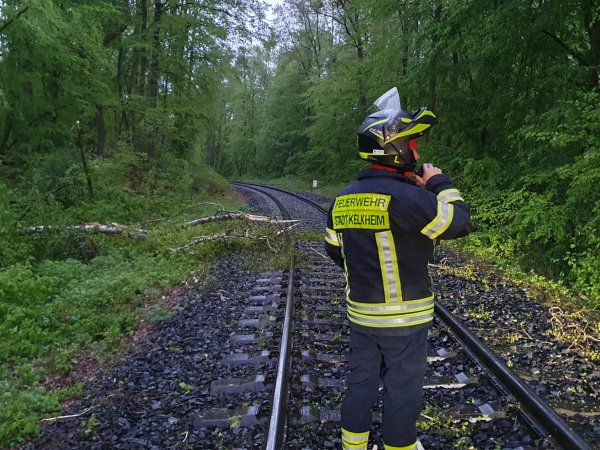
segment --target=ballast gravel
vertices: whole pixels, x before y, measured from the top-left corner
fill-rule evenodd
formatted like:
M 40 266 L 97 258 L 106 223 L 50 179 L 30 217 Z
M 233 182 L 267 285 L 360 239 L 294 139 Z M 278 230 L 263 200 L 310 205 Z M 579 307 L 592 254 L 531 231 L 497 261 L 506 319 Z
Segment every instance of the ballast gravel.
M 226 400 L 211 393 L 211 384 L 215 379 L 248 376 L 256 372 L 255 368 L 225 366 L 221 362 L 228 354 L 242 351 L 230 343 L 231 334 L 239 333 L 238 322 L 260 275 L 247 268 L 253 265 L 240 254 L 233 254 L 220 260 L 213 270 L 212 282 L 201 285 L 192 284 L 184 288 L 170 318 L 152 326 L 143 343 L 114 366 L 102 369 L 86 386 L 84 398 L 69 404 L 61 415 L 70 417 L 45 423 L 40 436 L 23 446 L 23 450 L 44 449 L 261 449 L 265 442 L 264 425 L 270 405 L 270 391 L 257 395 L 242 394 Z M 525 290 L 484 269 L 477 269 L 470 277 L 459 271 L 454 273 L 446 268 L 465 268 L 471 265 L 470 260 L 442 247 L 437 253 L 433 276 L 438 298 L 462 320 L 466 321 L 493 349 L 507 360 L 519 374 L 525 377 L 542 397 L 567 411 L 586 406 L 591 415 L 564 414 L 570 424 L 595 448 L 600 448 L 600 415 L 595 415 L 600 399 L 598 364 L 553 334 L 556 327 L 547 309 L 532 299 Z M 459 439 L 422 431 L 419 437 L 425 448 L 478 448 L 498 435 L 504 435 L 514 426 L 509 420 L 493 420 L 472 434 L 465 430 L 465 435 Z M 203 426 L 200 414 L 211 408 L 237 408 L 245 402 L 260 403 L 259 427 L 237 425 L 229 429 Z M 318 434 L 295 435 L 286 449 L 339 448 L 339 427 L 325 424 Z M 309 206 L 297 199 L 290 209 L 295 216 L 302 216 L 311 211 L 306 225 L 317 231 L 323 223 Z M 252 208 L 265 214 L 275 207 L 267 198 L 245 193 Z M 502 448 L 536 448 L 536 443 L 526 434 L 502 443 Z M 461 398 L 451 399 L 441 391 L 431 396 L 433 400 L 460 407 Z M 272 367 L 257 367 L 265 373 L 267 384 L 272 383 Z M 316 389 L 314 403 L 328 402 Z M 380 425 L 375 422 L 372 435 L 381 435 Z M 590 340 L 591 351 L 600 351 L 596 341 Z M 324 204 L 325 200 L 309 193 L 305 195 Z

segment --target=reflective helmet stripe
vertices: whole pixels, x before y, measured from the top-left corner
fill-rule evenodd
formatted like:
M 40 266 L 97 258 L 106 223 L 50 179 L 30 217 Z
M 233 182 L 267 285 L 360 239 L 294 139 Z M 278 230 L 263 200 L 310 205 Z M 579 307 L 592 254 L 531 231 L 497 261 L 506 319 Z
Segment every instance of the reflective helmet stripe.
M 432 126 L 431 124 L 415 124 L 414 126 L 410 127 L 403 131 L 395 135 L 390 139 L 384 142 L 385 144 L 389 143 L 398 139 L 419 134 L 426 130 Z
M 380 124 L 389 122 L 387 118 L 375 122 L 371 124 L 365 128 L 364 127 L 364 131 L 368 130 L 373 127 Z

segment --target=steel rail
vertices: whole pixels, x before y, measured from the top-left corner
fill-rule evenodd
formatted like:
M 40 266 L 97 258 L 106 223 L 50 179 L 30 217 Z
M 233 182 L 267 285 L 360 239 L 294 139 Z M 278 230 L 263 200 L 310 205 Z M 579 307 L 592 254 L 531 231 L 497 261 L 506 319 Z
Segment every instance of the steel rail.
M 448 327 L 467 353 L 490 373 L 492 381 L 498 385 L 500 389 L 513 395 L 521 404 L 520 413 L 523 417 L 541 437 L 550 438 L 566 450 L 591 450 L 590 445 L 571 429 L 565 421 L 549 406 L 516 374 L 507 366 L 501 358 L 497 355 L 477 337 L 444 306 L 439 301 L 435 299 L 435 315 L 444 325 Z M 328 211 L 320 205 L 296 194 L 281 189 L 263 185 L 251 184 L 251 186 L 257 186 L 274 190 L 293 196 L 311 205 L 326 215 Z M 245 185 L 249 184 L 236 182 L 236 184 Z M 264 194 L 268 194 L 261 190 Z
M 249 183 L 236 181 L 232 181 L 231 184 L 236 185 L 252 187 L 255 186 L 261 188 L 265 188 L 277 191 L 288 195 L 296 198 L 308 204 L 326 215 L 328 212 L 328 210 L 317 203 L 303 197 L 295 193 L 287 191 L 283 189 L 269 186 L 255 183 Z M 266 194 L 264 191 L 260 191 Z
M 273 403 L 267 436 L 267 441 L 265 447 L 266 450 L 280 450 L 284 441 L 287 421 L 287 417 L 286 406 L 289 393 L 289 377 L 291 361 L 290 355 L 292 342 L 291 333 L 293 324 L 292 324 L 294 289 L 294 256 L 292 255 L 290 259 L 288 282 L 284 320 L 282 328 L 282 334 L 275 386 L 273 396 Z M 253 185 L 248 185 L 245 183 L 237 183 L 235 184 L 258 192 L 270 198 L 277 206 L 280 210 L 284 219 L 291 219 L 289 212 L 279 200 L 271 194 Z
M 284 441 L 287 417 L 286 410 L 286 406 L 289 393 L 289 377 L 291 360 L 290 355 L 292 338 L 291 337 L 294 289 L 294 258 L 292 255 L 290 264 L 285 315 L 282 331 L 282 336 L 276 381 L 274 390 L 273 407 L 268 432 L 267 440 L 265 448 L 268 450 L 280 450 Z
M 566 449 L 591 450 L 590 446 L 568 426 L 560 416 L 550 407 L 517 375 L 488 347 L 467 328 L 444 306 L 436 300 L 435 305 L 435 311 L 438 318 L 449 328 L 460 343 L 470 355 L 474 359 L 487 369 L 504 389 L 504 391 L 510 393 L 520 402 L 523 416 L 541 436 L 550 437 L 558 444 Z

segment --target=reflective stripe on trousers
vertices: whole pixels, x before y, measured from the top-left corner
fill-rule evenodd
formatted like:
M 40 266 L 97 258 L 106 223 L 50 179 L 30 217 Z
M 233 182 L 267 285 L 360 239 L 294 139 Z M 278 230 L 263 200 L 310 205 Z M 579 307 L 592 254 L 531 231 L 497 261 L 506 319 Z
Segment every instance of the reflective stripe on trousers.
M 342 439 L 342 446 L 343 450 L 367 450 L 367 447 L 369 435 L 369 431 L 363 432 L 352 432 L 343 428 L 341 429 Z

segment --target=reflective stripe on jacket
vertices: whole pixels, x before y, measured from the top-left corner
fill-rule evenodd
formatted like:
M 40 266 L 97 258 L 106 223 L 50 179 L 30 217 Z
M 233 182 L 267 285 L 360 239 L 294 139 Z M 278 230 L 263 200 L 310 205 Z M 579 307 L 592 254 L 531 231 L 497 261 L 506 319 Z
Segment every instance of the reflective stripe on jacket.
M 344 268 L 346 279 L 347 316 L 352 326 L 362 331 L 377 334 L 409 334 L 430 324 L 433 317 L 434 303 L 427 266 L 433 255 L 433 240 L 438 239 L 453 239 L 467 235 L 471 227 L 468 207 L 449 179 L 443 174 L 436 175 L 429 179 L 426 188 L 418 187 L 403 175 L 382 170 L 371 169 L 361 172 L 357 181 L 351 184 L 337 196 L 329 211 L 325 239 L 326 251 L 337 264 Z

